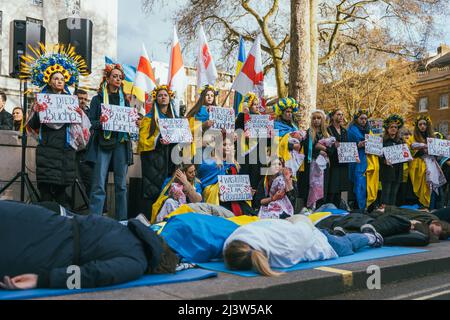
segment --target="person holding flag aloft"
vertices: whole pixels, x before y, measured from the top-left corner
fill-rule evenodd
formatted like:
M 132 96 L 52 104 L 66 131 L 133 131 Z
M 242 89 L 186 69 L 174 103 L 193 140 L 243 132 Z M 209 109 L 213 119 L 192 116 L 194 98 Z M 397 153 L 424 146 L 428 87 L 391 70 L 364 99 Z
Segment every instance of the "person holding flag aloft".
M 141 156 L 143 184 L 144 210 L 150 217 L 152 204 L 157 200 L 164 182 L 166 178 L 172 175 L 175 170 L 175 166 L 171 160 L 171 154 L 173 145 L 161 138 L 159 126 L 159 119 L 177 118 L 176 117 L 173 107 L 174 92 L 165 85 L 156 87 L 152 92 L 153 108 L 141 121 L 139 139 L 138 151 Z

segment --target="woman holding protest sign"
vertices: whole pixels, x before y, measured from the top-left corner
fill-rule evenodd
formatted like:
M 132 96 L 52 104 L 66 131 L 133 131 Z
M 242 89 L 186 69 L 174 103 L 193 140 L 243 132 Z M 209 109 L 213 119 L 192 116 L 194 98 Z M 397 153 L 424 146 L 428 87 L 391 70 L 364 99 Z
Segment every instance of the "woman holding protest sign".
M 410 168 L 410 177 L 414 192 L 422 206 L 426 207 L 430 207 L 431 196 L 432 192 L 437 192 L 445 183 L 445 177 L 435 157 L 428 154 L 428 138 L 433 138 L 431 117 L 423 115 L 416 118 L 414 132 L 408 143 L 412 150 L 414 159 L 411 163 Z
M 400 185 L 403 179 L 403 163 L 392 164 L 383 156 L 379 158 L 380 164 L 380 179 L 382 186 L 381 209 L 384 209 L 386 205 L 393 206 L 395 205 Z M 404 119 L 400 116 L 395 114 L 388 117 L 384 122 L 383 148 L 404 144 L 400 136 L 400 131 L 404 125 Z
M 341 142 L 348 142 L 347 131 L 343 126 L 344 124 L 344 112 L 338 108 L 329 113 L 330 125 L 327 130 L 331 137 L 336 138 L 336 144 L 330 148 L 330 161 L 329 180 L 326 203 L 333 203 L 338 209 L 341 205 L 341 193 L 349 190 L 348 175 L 348 163 L 339 163 L 339 159 L 337 149 Z
M 257 189 L 262 177 L 261 172 L 261 168 L 262 164 L 267 164 L 266 159 L 261 159 L 260 155 L 262 154 L 260 149 L 268 146 L 267 139 L 265 146 L 263 142 L 263 138 L 254 138 L 250 139 L 250 132 L 246 130 L 246 126 L 250 121 L 252 116 L 260 116 L 259 106 L 260 102 L 256 94 L 251 92 L 246 95 L 244 102 L 244 110 L 237 115 L 235 126 L 238 134 L 237 151 L 241 156 L 245 163 L 240 163 L 241 167 L 240 174 L 249 175 L 252 188 Z M 272 133 L 268 132 L 268 137 Z
M 129 104 L 125 97 L 123 90 L 123 80 L 125 77 L 122 66 L 118 64 L 114 64 L 105 66 L 103 79 L 98 91 L 98 95 L 92 99 L 90 107 L 90 117 L 94 130 L 94 134 L 85 158 L 87 162 L 94 163 L 94 167 L 92 188 L 90 198 L 90 213 L 100 215 L 102 214 L 106 195 L 105 183 L 108 176 L 109 169 L 112 168 L 114 174 L 115 196 L 115 213 L 116 219 L 121 220 L 127 219 L 127 190 L 126 179 L 129 166 L 133 164 L 133 157 L 131 140 L 132 138 L 129 133 L 107 131 L 103 130 L 103 126 L 108 120 L 107 116 L 102 113 L 102 105 L 107 105 L 125 107 L 129 107 Z
M 214 139 L 214 145 L 210 146 L 214 149 L 210 154 L 204 154 L 202 163 L 198 168 L 198 175 L 203 187 L 203 201 L 209 204 L 222 206 L 231 211 L 237 216 L 244 215 L 253 215 L 253 211 L 249 204 L 245 201 L 229 202 L 220 201 L 219 176 L 234 175 L 239 175 L 240 167 L 235 158 L 234 139 L 234 135 L 229 134 L 220 139 Z
M 38 144 L 36 151 L 36 175 L 38 187 L 42 201 L 55 201 L 65 206 L 67 205 L 66 196 L 66 188 L 72 185 L 75 180 L 76 152 L 85 148 L 89 140 L 90 135 L 89 131 L 90 125 L 88 118 L 79 107 L 76 97 L 71 96 L 68 86 L 74 85 L 78 83 L 80 75 L 87 75 L 86 66 L 82 58 L 71 53 L 73 48 L 69 47 L 55 46 L 52 54 L 42 45 L 39 52 L 43 54 L 39 57 L 36 50 L 35 57 L 25 56 L 23 59 L 24 63 L 21 70 L 22 78 L 31 79 L 32 84 L 43 88 L 38 96 L 27 125 L 37 136 Z M 56 109 L 60 109 L 60 115 L 79 120 L 60 123 L 54 119 L 58 118 Z M 63 99 L 55 95 L 65 95 L 69 99 Z
M 210 85 L 205 85 L 201 90 L 199 99 L 195 105 L 188 113 L 186 116 L 189 120 L 190 127 L 194 138 L 191 149 L 191 155 L 194 156 L 197 148 L 205 146 L 197 146 L 195 142 L 195 137 L 199 135 L 199 130 L 203 138 L 204 133 L 210 129 L 214 125 L 214 121 L 210 119 L 210 112 L 212 107 L 217 106 L 217 97 L 219 93 L 215 88 Z
M 359 209 L 365 209 L 373 203 L 374 203 L 377 198 L 379 183 L 379 161 L 377 156 L 373 155 L 366 155 L 366 135 L 371 134 L 370 126 L 368 122 L 370 115 L 369 111 L 366 109 L 360 109 L 354 116 L 353 121 L 349 127 L 348 132 L 348 141 L 357 143 L 360 162 L 349 164 L 349 179 L 352 184 L 354 193 L 356 198 L 356 204 Z
M 305 155 L 305 170 L 300 181 L 300 195 L 306 202 L 306 206 L 311 209 L 320 207 L 324 202 L 328 188 L 330 163 L 329 156 L 332 152 L 332 149 L 335 145 L 336 139 L 329 134 L 326 127 L 326 114 L 321 110 L 312 112 L 310 128 L 307 132 L 306 138 L 303 142 L 303 148 Z
M 164 182 L 175 170 L 175 166 L 171 158 L 172 149 L 174 145 L 170 143 L 162 138 L 159 126 L 159 119 L 167 119 L 176 117 L 173 108 L 173 103 L 174 93 L 165 84 L 154 89 L 152 93 L 153 105 L 152 110 L 143 118 L 140 128 L 140 134 L 138 151 L 141 156 L 143 184 L 144 210 L 145 213 L 151 214 L 152 205 L 158 198 Z

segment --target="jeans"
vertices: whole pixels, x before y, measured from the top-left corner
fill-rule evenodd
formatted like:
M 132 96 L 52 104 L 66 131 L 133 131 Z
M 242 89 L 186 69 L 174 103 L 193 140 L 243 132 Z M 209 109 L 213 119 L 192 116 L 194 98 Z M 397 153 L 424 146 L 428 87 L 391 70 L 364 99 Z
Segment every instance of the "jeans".
M 332 235 L 326 230 L 320 230 L 327 238 L 329 243 L 338 255 L 340 257 L 351 255 L 363 248 L 369 245 L 369 239 L 366 235 L 358 233 L 351 233 L 341 237 Z
M 382 182 L 382 204 L 386 205 L 390 205 L 392 206 L 396 204 L 398 191 L 400 186 L 400 182 Z
M 100 215 L 103 213 L 103 208 L 106 195 L 105 182 L 108 176 L 108 170 L 110 162 L 112 161 L 114 174 L 115 198 L 115 216 L 117 220 L 126 220 L 128 216 L 127 209 L 127 189 L 126 180 L 128 169 L 126 144 L 120 143 L 114 150 L 103 150 L 99 147 L 97 159 L 93 175 L 92 190 L 90 197 L 90 213 Z

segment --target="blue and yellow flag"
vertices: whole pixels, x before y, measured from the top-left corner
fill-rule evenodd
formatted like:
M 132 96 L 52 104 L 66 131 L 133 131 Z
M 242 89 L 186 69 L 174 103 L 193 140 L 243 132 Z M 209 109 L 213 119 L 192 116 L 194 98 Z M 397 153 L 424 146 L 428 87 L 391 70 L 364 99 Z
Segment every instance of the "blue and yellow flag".
M 130 65 L 124 64 L 122 64 L 125 74 L 125 78 L 123 82 L 124 88 L 124 93 L 128 94 L 132 94 L 133 85 L 136 75 L 136 68 Z M 105 57 L 105 64 L 116 64 L 117 62 L 106 56 Z
M 238 58 L 236 76 L 239 74 L 246 60 L 245 42 L 243 38 L 241 37 L 240 36 L 240 41 Z M 244 98 L 240 93 L 236 92 L 235 93 L 234 102 L 234 106 L 235 114 L 237 115 L 242 112 L 243 106 Z

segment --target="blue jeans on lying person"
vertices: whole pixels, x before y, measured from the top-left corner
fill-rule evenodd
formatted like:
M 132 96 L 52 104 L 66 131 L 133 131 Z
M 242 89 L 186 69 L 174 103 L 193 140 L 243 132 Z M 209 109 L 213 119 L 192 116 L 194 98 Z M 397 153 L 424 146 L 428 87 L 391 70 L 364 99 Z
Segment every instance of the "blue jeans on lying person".
M 331 235 L 327 230 L 320 230 L 327 238 L 329 243 L 339 256 L 340 257 L 352 255 L 361 249 L 369 245 L 369 238 L 365 234 L 357 233 L 350 233 L 343 236 L 337 236 Z

